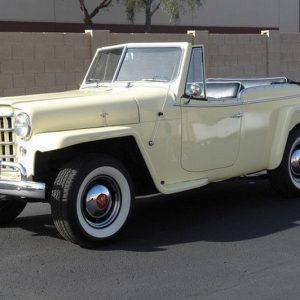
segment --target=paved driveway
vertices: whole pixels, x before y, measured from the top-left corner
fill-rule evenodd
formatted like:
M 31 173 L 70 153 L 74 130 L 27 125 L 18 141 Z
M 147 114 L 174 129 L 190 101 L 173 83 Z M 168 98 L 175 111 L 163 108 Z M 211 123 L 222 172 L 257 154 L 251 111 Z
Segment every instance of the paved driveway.
M 48 204 L 30 204 L 19 218 L 9 227 L 0 229 L 0 299 L 223 299 L 300 299 L 300 199 L 283 200 L 273 193 L 267 181 L 263 180 L 258 181 L 244 180 L 211 185 L 204 189 L 171 197 L 137 200 L 135 213 L 126 231 L 118 241 L 92 250 L 84 249 L 62 240 L 54 228 L 50 215 L 50 210 Z

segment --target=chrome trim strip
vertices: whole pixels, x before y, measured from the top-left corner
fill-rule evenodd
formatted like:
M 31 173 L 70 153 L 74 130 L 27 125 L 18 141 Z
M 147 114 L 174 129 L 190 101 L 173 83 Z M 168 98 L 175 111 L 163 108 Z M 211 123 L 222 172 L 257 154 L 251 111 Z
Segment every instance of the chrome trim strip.
M 185 107 L 190 107 L 207 108 L 225 107 L 237 106 L 241 106 L 245 104 L 237 100 L 239 102 L 233 103 L 226 103 L 226 100 L 223 105 L 223 103 L 215 103 L 215 101 L 209 101 L 204 101 L 205 104 L 198 104 L 200 105 L 194 104 L 174 104 L 174 106 Z M 216 102 L 220 102 L 218 101 L 216 101 Z M 202 100 L 197 100 L 200 101 Z
M 248 100 L 243 100 L 245 105 L 255 104 L 260 103 L 272 102 L 277 101 L 283 101 L 289 99 L 300 98 L 300 94 L 298 95 L 293 95 L 281 97 L 273 98 L 264 99 L 256 100 L 252 100 L 246 101 Z
M 15 145 L 15 142 L 0 142 L 0 146 L 8 146 Z
M 258 81 L 271 79 L 272 80 L 278 80 L 283 79 L 286 81 L 282 83 L 287 83 L 287 77 L 283 76 L 279 76 L 275 77 L 265 77 L 249 78 L 250 77 L 241 78 L 236 77 L 230 78 L 222 77 L 212 78 L 214 77 L 207 78 L 207 81 L 212 80 L 212 81 L 217 80 L 225 81 L 229 80 L 240 81 Z
M 15 130 L 12 128 L 0 128 L 0 132 L 12 132 Z
M 135 199 L 140 200 L 138 199 L 142 199 L 153 198 L 158 197 L 164 195 L 161 193 L 157 193 L 153 194 L 149 194 L 147 195 L 136 196 Z

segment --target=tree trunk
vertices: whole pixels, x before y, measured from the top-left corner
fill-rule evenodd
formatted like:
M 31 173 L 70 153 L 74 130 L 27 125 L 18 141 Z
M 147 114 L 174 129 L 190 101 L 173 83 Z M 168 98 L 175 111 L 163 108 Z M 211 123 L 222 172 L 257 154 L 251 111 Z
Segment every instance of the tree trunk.
M 151 3 L 148 3 L 151 1 L 149 1 L 146 6 L 146 13 L 145 28 L 145 33 L 150 33 L 151 29 L 151 21 L 152 17 L 151 10 Z
M 93 29 L 93 23 L 91 19 L 89 18 L 84 18 L 84 22 L 88 29 Z

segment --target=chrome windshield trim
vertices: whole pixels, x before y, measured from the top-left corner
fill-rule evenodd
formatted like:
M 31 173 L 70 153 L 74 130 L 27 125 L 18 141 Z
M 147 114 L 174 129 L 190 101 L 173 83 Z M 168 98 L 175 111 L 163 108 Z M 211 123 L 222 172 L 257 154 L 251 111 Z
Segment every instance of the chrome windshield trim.
M 126 55 L 128 47 L 126 46 L 124 46 L 123 49 L 123 51 L 119 60 L 116 70 L 112 79 L 112 83 L 115 82 L 117 77 L 118 77 L 119 73 L 120 70 Z

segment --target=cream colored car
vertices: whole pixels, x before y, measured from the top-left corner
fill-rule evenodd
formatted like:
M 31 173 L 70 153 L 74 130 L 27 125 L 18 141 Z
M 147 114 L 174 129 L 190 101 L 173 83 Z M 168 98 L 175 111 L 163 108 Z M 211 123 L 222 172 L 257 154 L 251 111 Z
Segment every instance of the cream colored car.
M 184 43 L 145 43 L 121 45 L 99 49 L 79 90 L 60 93 L 4 98 L 0 99 L 0 223 L 4 224 L 13 220 L 21 213 L 27 202 L 38 201 L 50 202 L 55 226 L 64 238 L 78 244 L 89 246 L 116 236 L 128 220 L 135 197 L 155 193 L 170 194 L 200 187 L 210 183 L 267 170 L 276 189 L 287 196 L 300 195 L 300 87 L 284 78 L 240 79 L 205 79 L 203 47 Z

